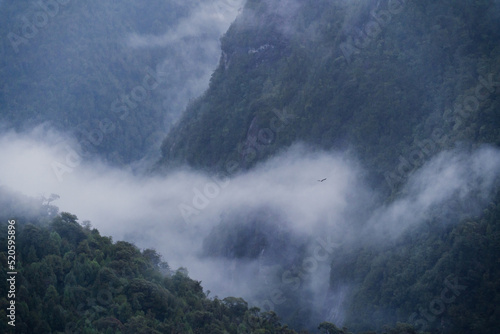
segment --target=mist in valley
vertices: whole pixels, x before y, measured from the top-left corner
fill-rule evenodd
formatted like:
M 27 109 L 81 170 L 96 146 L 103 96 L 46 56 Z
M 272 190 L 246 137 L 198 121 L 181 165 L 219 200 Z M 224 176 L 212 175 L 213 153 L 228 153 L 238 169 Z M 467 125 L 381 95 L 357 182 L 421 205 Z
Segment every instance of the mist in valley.
M 352 152 L 325 152 L 299 144 L 247 171 L 241 171 L 232 175 L 212 175 L 184 167 L 163 175 L 144 175 L 110 166 L 98 160 L 83 160 L 71 170 L 59 171 L 54 163 L 67 161 L 69 148 L 77 144 L 48 127 L 39 127 L 30 132 L 19 133 L 11 131 L 0 138 L 0 155 L 5 158 L 0 170 L 2 189 L 11 189 L 33 198 L 48 197 L 54 193 L 61 197 L 53 202 L 60 210 L 76 214 L 81 222 L 87 220 L 103 234 L 112 236 L 114 241 L 123 240 L 132 242 L 142 249 L 155 248 L 173 270 L 184 266 L 193 279 L 200 280 L 211 297 L 240 296 L 264 310 L 275 310 L 286 316 L 292 316 L 304 326 L 309 326 L 317 320 L 326 319 L 341 324 L 351 288 L 348 283 L 341 286 L 330 286 L 330 264 L 340 250 L 384 246 L 435 219 L 447 225 L 478 214 L 487 204 L 498 185 L 500 170 L 500 150 L 487 146 L 468 151 L 457 150 L 442 152 L 412 174 L 398 197 L 388 202 L 365 182 L 367 173 Z
M 132 21 L 136 26 L 112 36 L 106 45 L 113 44 L 134 66 L 131 75 L 139 87 L 146 76 L 159 78 L 157 84 L 135 108 L 140 111 L 125 120 L 113 116 L 111 107 L 102 111 L 102 119 L 85 120 L 85 115 L 75 114 L 80 124 L 73 129 L 62 129 L 58 119 L 31 118 L 19 126 L 3 118 L 0 139 L 0 202 L 6 207 L 3 215 L 38 215 L 42 203 L 58 206 L 59 211 L 75 214 L 81 223 L 88 220 L 103 235 L 133 243 L 141 249 L 153 248 L 160 253 L 173 272 L 179 268 L 186 268 L 191 278 L 199 281 L 210 298 L 241 297 L 263 310 L 274 310 L 287 323 L 314 330 L 321 321 L 330 321 L 340 326 L 345 323 L 350 304 L 359 286 L 349 281 L 337 280 L 337 265 L 347 264 L 351 259 L 346 256 L 360 249 L 380 250 L 394 245 L 413 233 L 423 233 L 431 224 L 445 227 L 480 216 L 498 191 L 500 183 L 500 150 L 493 146 L 463 143 L 440 151 L 405 175 L 403 184 L 388 196 L 386 184 L 382 189 L 373 187 L 371 166 L 365 166 L 359 152 L 347 144 L 345 149 L 325 150 L 304 142 L 296 142 L 249 169 L 243 168 L 243 163 L 229 172 L 215 173 L 198 170 L 184 164 L 162 173 L 152 168 L 159 158 L 161 141 L 176 123 L 188 104 L 204 93 L 221 58 L 220 38 L 234 20 L 237 25 L 257 26 L 262 23 L 250 7 L 245 18 L 237 18 L 244 4 L 244 0 L 215 0 L 201 3 L 170 1 L 169 5 L 184 14 L 165 24 L 147 4 L 139 8 L 135 19 L 121 12 L 108 19 L 113 22 Z M 71 79 L 85 77 L 89 64 L 73 62 L 72 40 L 66 46 L 37 67 L 32 77 L 51 84 L 46 87 L 67 87 L 67 93 L 76 96 L 92 91 L 90 82 Z M 6 96 L 21 101 L 17 108 L 37 113 L 53 110 L 50 103 L 40 103 L 46 91 L 30 81 L 25 90 Z M 115 141 L 113 130 L 105 131 L 104 122 L 108 129 L 134 129 L 134 138 L 141 141 L 139 152 L 126 162 L 115 149 L 121 145 L 134 145 Z M 269 8 L 285 21 L 300 12 L 300 1 L 266 1 Z M 304 32 L 293 25 L 283 24 L 280 31 L 284 36 L 300 34 L 311 39 L 317 38 L 320 27 L 312 23 Z M 50 34 L 49 27 L 27 45 L 35 51 L 39 44 L 53 38 L 62 42 L 74 35 Z M 132 93 L 137 86 L 121 84 L 111 73 L 108 77 L 117 99 Z M 139 121 L 143 110 L 151 111 L 156 121 L 151 131 L 132 126 Z M 23 60 L 12 68 L 34 67 L 22 50 L 18 58 Z M 344 31 L 358 23 L 359 19 L 353 14 L 342 23 Z M 82 23 L 71 31 L 79 37 L 86 35 L 90 30 Z M 99 52 L 96 44 L 85 48 L 86 53 Z M 98 104 L 100 92 L 88 99 Z M 367 2 L 366 8 L 377 8 L 374 2 Z M 133 109 L 122 101 L 121 110 Z M 71 103 L 64 100 L 63 107 L 71 109 Z M 147 53 L 147 62 L 136 61 Z M 44 57 L 48 51 L 42 49 L 39 57 Z M 0 12 L 6 4 L 0 0 Z

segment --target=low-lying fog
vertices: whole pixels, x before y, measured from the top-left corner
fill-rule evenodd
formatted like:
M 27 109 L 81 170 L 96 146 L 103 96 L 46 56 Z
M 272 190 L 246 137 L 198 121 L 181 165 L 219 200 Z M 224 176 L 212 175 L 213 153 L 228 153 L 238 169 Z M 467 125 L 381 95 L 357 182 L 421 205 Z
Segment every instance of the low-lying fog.
M 114 241 L 123 240 L 132 242 L 142 249 L 155 248 L 174 270 L 182 266 L 187 268 L 191 277 L 202 282 L 204 289 L 211 291 L 211 297 L 241 296 L 266 310 L 284 301 L 278 284 L 289 286 L 301 283 L 286 269 L 298 259 L 304 259 L 303 268 L 311 274 L 308 288 L 311 298 L 324 298 L 328 289 L 330 257 L 335 255 L 334 247 L 350 247 L 396 239 L 407 230 L 435 217 L 451 224 L 460 216 L 478 214 L 487 203 L 493 190 L 497 187 L 500 168 L 500 151 L 486 145 L 472 151 L 449 151 L 440 153 L 418 170 L 411 174 L 399 197 L 388 204 L 381 201 L 376 191 L 369 189 L 364 181 L 365 171 L 352 152 L 314 152 L 302 145 L 296 145 L 249 171 L 216 177 L 187 168 L 171 172 L 165 176 L 138 175 L 130 170 L 112 168 L 101 162 L 78 156 L 75 142 L 61 134 L 42 126 L 23 134 L 7 130 L 0 138 L 0 186 L 33 197 L 59 195 L 60 199 L 54 202 L 60 209 L 77 215 L 80 221 L 88 220 L 104 235 L 111 235 Z M 329 308 L 340 314 L 339 306 L 332 301 Z M 272 277 L 283 277 L 268 289 Z M 249 235 L 240 235 L 241 230 Z

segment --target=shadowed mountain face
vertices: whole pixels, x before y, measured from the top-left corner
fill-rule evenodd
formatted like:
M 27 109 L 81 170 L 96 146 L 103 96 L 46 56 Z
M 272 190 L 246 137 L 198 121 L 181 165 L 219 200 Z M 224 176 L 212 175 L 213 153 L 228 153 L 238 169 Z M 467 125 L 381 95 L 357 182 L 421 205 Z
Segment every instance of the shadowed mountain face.
M 219 224 L 213 228 L 209 235 L 203 240 L 203 253 L 208 256 L 242 260 L 258 260 L 262 262 L 273 263 L 278 263 L 287 266 L 291 265 L 299 258 L 296 253 L 300 254 L 299 250 L 304 247 L 305 240 L 300 241 L 300 237 L 293 234 L 284 217 L 274 212 L 269 208 L 264 208 L 245 211 L 228 212 L 224 214 Z
M 219 39 L 237 14 L 239 1 L 212 0 L 201 3 L 194 1 L 89 1 L 84 4 L 76 1 L 43 0 L 39 2 L 4 1 L 0 8 L 1 59 L 0 64 L 0 122 L 21 131 L 46 122 L 59 131 L 69 133 L 79 144 L 79 154 L 85 158 L 97 156 L 113 163 L 126 164 L 149 156 L 156 156 L 162 139 L 189 101 L 200 95 L 206 87 L 220 55 Z
M 499 103 L 495 89 L 500 79 L 498 33 L 500 15 L 497 1 L 488 1 L 472 6 L 451 1 L 326 1 L 256 1 L 249 1 L 241 14 L 222 39 L 222 55 L 207 92 L 188 107 L 182 118 L 163 143 L 161 165 L 174 164 L 179 161 L 193 166 L 231 172 L 235 165 L 245 169 L 296 141 L 303 141 L 327 149 L 354 149 L 376 178 L 385 184 L 385 174 L 396 169 L 401 162 L 400 155 L 405 159 L 427 139 L 434 137 L 432 145 L 428 144 L 423 157 L 416 157 L 420 164 L 441 149 L 453 146 L 458 140 L 499 144 L 497 108 Z M 477 101 L 466 99 L 483 81 L 489 81 L 481 91 L 486 97 Z

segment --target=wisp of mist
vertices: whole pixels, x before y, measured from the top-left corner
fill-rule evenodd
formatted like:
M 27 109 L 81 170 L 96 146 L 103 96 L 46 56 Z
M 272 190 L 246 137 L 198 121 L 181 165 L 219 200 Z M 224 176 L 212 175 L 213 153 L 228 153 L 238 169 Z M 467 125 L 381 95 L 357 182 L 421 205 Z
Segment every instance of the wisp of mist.
M 0 153 L 4 160 L 0 167 L 0 186 L 34 197 L 57 194 L 61 197 L 55 203 L 60 209 L 77 215 L 80 221 L 88 220 L 104 235 L 111 235 L 114 241 L 123 240 L 134 242 L 140 249 L 155 248 L 172 268 L 185 267 L 192 278 L 201 281 L 204 288 L 220 298 L 228 296 L 241 296 L 260 306 L 264 303 L 262 293 L 268 271 L 286 270 L 294 254 L 274 260 L 265 257 L 273 250 L 273 235 L 263 236 L 267 243 L 256 256 L 242 259 L 213 255 L 207 256 L 204 243 L 223 221 L 229 226 L 243 224 L 245 220 L 230 218 L 248 216 L 255 212 L 265 212 L 262 231 L 275 234 L 286 233 L 288 240 L 298 244 L 287 247 L 284 251 L 308 256 L 315 252 L 316 240 L 330 236 L 338 247 L 359 247 L 366 243 L 381 243 L 399 238 L 406 231 L 431 219 L 439 219 L 446 223 L 452 223 L 465 216 L 479 214 L 497 188 L 500 174 L 500 150 L 485 145 L 469 152 L 458 150 L 442 152 L 410 175 L 398 198 L 387 203 L 377 200 L 380 196 L 364 182 L 366 172 L 351 152 L 329 152 L 314 150 L 304 145 L 296 145 L 249 170 L 222 178 L 185 167 L 170 172 L 166 175 L 151 175 L 139 174 L 125 168 L 119 169 L 94 159 L 82 159 L 77 165 L 58 176 L 54 169 L 54 162 L 64 163 L 70 148 L 78 149 L 74 140 L 44 126 L 22 133 L 8 131 L 0 137 Z M 321 298 L 325 308 L 338 309 L 337 314 L 341 314 L 341 307 L 332 299 L 325 299 L 329 286 L 329 262 L 327 258 L 311 275 L 307 288 L 313 298 Z

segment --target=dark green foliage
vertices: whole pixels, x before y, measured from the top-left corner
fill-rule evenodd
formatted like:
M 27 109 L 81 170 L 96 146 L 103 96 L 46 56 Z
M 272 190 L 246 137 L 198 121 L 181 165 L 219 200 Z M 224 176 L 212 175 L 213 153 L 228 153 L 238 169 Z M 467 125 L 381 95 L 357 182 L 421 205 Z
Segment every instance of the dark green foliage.
M 21 221 L 16 222 L 18 230 L 16 237 L 18 244 L 18 265 L 16 305 L 16 328 L 24 333 L 173 333 L 234 333 L 293 334 L 297 332 L 282 324 L 274 312 L 261 312 L 259 308 L 249 307 L 245 300 L 235 297 L 228 297 L 221 300 L 207 298 L 200 283 L 189 278 L 186 268 L 180 268 L 174 273 L 164 274 L 168 265 L 154 249 L 147 249 L 141 252 L 133 244 L 121 241 L 112 243 L 110 238 L 101 236 L 98 231 L 79 226 L 76 215 L 63 213 L 53 219 L 52 223 L 45 226 L 26 224 Z M 5 285 L 0 285 L 0 315 L 5 316 L 7 290 Z M 0 279 L 6 279 L 7 268 L 0 270 Z M 6 322 L 0 322 L 0 330 L 7 332 Z M 1 250 L 0 260 L 6 260 L 6 250 Z M 6 242 L 6 233 L 1 233 L 0 242 Z M 8 231 L 3 221 L 0 225 L 1 231 Z M 340 333 L 348 333 L 345 328 Z M 327 328 L 323 323 L 320 328 Z
M 55 218 L 52 224 L 53 230 L 62 238 L 72 243 L 77 244 L 85 238 L 85 234 L 81 227 L 77 222 L 77 217 L 71 214 L 62 212 L 60 216 Z
M 91 230 L 80 225 L 75 215 L 62 213 L 46 226 L 26 224 L 21 221 L 16 221 L 17 235 L 18 266 L 16 303 L 17 307 L 16 328 L 25 333 L 180 333 L 296 333 L 281 325 L 275 313 L 262 313 L 256 308 L 248 309 L 247 303 L 241 298 L 229 297 L 221 301 L 217 299 L 208 299 L 199 282 L 189 278 L 186 269 L 181 268 L 171 275 L 164 275 L 168 265 L 154 249 L 141 251 L 131 243 L 120 241 L 113 244 L 109 238 L 101 236 L 96 229 Z M 1 284 L 0 289 L 1 316 L 5 317 L 7 298 L 6 284 Z M 6 244 L 6 224 L 1 222 L 0 242 Z M 0 260 L 6 261 L 7 252 L 5 247 L 0 253 Z M 5 280 L 7 270 L 4 266 L 0 272 L 0 278 Z M 0 325 L 1 332 L 8 332 L 3 320 Z

